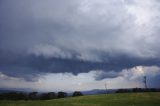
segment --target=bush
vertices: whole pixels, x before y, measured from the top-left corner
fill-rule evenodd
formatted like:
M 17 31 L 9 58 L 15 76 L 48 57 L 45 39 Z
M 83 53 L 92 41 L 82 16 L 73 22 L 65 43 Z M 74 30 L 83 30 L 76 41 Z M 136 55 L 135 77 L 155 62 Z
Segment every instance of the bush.
M 83 96 L 83 94 L 79 91 L 75 91 L 72 96 L 74 97 L 77 96 Z

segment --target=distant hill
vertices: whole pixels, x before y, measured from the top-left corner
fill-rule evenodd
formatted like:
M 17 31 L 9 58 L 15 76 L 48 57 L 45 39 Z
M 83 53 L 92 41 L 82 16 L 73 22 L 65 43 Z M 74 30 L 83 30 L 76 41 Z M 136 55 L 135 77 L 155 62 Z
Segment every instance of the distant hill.
M 32 92 L 33 90 L 32 89 L 28 89 L 24 88 L 26 89 L 22 88 L 0 88 L 0 93 L 4 93 L 13 92 Z
M 85 95 L 89 95 L 102 94 L 111 94 L 116 92 L 118 90 L 116 89 L 108 89 L 107 91 L 104 89 L 93 89 L 95 90 L 83 91 L 81 92 Z
M 19 88 L 0 88 L 0 93 L 4 93 L 13 92 L 32 92 L 37 90 L 28 89 L 20 88 Z M 101 94 L 106 94 L 106 90 L 102 89 L 94 89 L 92 90 L 85 91 L 81 91 L 84 95 L 88 95 Z M 111 89 L 107 90 L 108 95 L 109 94 L 114 93 L 118 90 L 116 89 Z M 67 93 L 70 95 L 72 95 L 72 93 Z

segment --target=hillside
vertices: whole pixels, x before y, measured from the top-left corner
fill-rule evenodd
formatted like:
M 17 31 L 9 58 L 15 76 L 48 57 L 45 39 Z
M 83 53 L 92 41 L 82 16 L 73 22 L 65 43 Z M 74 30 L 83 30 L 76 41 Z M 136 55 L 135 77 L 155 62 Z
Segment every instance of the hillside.
M 0 101 L 0 106 L 160 106 L 160 93 L 158 92 L 154 93 L 125 93 L 115 94 L 101 95 L 83 96 L 79 97 L 75 97 L 60 99 L 51 100 L 47 100 L 39 101 L 41 100 L 29 101 Z

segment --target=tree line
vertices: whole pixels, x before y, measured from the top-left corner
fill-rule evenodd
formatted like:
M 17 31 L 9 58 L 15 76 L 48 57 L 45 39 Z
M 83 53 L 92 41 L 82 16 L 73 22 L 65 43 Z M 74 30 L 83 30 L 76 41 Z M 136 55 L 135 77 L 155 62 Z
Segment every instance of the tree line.
M 132 93 L 137 92 L 160 92 L 160 89 L 156 88 L 134 88 L 132 89 L 119 89 L 115 92 L 118 93 L 125 93 L 134 92 Z
M 57 93 L 53 92 L 43 93 L 33 92 L 29 93 L 21 92 L 9 92 L 7 93 L 0 93 L 0 100 L 46 100 L 53 99 L 64 98 L 70 96 L 65 92 L 59 92 Z M 83 94 L 79 91 L 75 91 L 71 96 L 75 97 L 76 96 L 83 96 Z

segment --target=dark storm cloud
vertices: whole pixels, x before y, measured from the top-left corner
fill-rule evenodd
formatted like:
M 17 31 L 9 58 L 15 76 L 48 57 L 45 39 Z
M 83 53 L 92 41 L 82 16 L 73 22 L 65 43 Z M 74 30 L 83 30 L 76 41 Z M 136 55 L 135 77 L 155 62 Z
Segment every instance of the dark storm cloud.
M 92 70 L 102 70 L 108 72 L 108 73 L 101 74 L 94 78 L 97 80 L 101 80 L 105 78 L 111 78 L 118 77 L 121 70 L 125 68 L 131 68 L 139 65 L 148 66 L 152 66 L 153 64 L 159 66 L 160 66 L 160 60 L 151 59 L 149 60 L 142 60 L 134 58 L 124 57 L 125 56 L 120 56 L 114 59 L 112 58 L 107 62 L 94 62 L 84 61 L 75 59 L 71 59 L 51 58 L 45 58 L 42 56 L 33 56 L 35 55 L 30 56 L 26 56 L 26 57 L 18 55 L 19 56 L 13 55 L 9 56 L 5 57 L 7 58 L 1 57 L 1 63 L 0 61 L 1 66 L 0 70 L 5 74 L 9 75 L 10 76 L 24 78 L 28 81 L 32 81 L 36 80 L 36 76 L 39 77 L 37 76 L 41 74 L 52 73 L 63 73 L 67 72 L 72 73 L 76 75 L 79 73 L 86 73 Z M 6 55 L 8 54 L 6 53 L 5 53 Z
M 70 0 L 26 0 L 15 0 L 11 1 L 7 0 L 1 0 L 0 5 L 0 71 L 11 76 L 24 77 L 29 80 L 38 74 L 44 74 L 50 72 L 56 73 L 69 72 L 76 74 L 93 70 L 115 71 L 115 73 L 123 69 L 133 67 L 138 65 L 149 66 L 155 65 L 160 66 L 160 60 L 159 55 L 160 51 L 158 39 L 159 27 L 157 24 L 160 21 L 158 17 L 160 16 L 158 10 L 159 6 L 157 0 L 149 1 L 146 4 L 136 0 L 133 2 L 127 2 L 130 0 L 120 0 L 122 1 L 112 0 L 107 1 L 103 0 L 84 0 L 80 1 Z M 106 77 L 115 77 L 116 74 L 111 73 Z M 96 79 L 102 79 L 107 76 L 101 76 Z M 152 13 L 148 10 L 153 9 Z
M 160 79 L 160 75 L 156 75 L 155 77 L 151 78 L 148 79 L 148 86 L 152 88 L 157 87 L 155 88 L 160 88 L 160 84 L 159 83 Z

